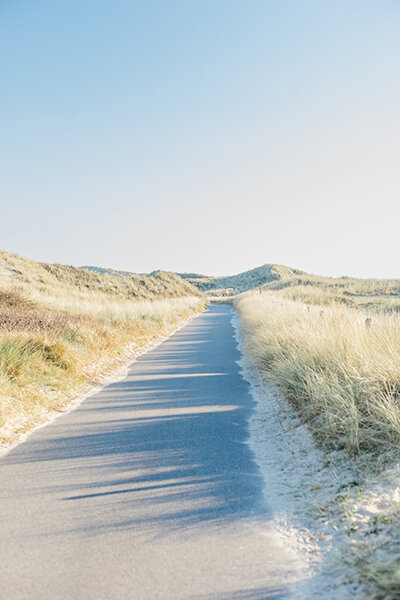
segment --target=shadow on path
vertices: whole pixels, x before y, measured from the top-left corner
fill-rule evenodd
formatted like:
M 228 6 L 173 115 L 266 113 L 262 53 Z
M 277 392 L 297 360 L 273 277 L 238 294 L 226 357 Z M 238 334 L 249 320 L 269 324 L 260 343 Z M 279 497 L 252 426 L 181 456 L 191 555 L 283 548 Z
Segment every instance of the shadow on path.
M 131 367 L 128 377 L 105 388 L 68 415 L 33 435 L 28 443 L 17 448 L 4 459 L 9 467 L 28 463 L 32 473 L 38 472 L 31 493 L 49 495 L 57 494 L 62 503 L 79 503 L 79 509 L 90 515 L 85 526 L 93 532 L 102 533 L 106 530 L 133 527 L 148 528 L 160 521 L 175 528 L 201 526 L 204 522 L 218 524 L 266 513 L 262 492 L 263 481 L 248 444 L 248 419 L 254 403 L 235 363 L 240 357 L 233 338 L 229 316 L 232 309 L 226 306 L 213 306 L 202 316 L 149 353 L 142 356 Z

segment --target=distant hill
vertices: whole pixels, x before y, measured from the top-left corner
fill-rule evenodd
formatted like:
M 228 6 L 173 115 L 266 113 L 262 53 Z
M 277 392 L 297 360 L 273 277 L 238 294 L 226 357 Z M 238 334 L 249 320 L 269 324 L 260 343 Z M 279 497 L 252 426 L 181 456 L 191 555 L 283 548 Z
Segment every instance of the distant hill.
M 301 275 L 306 275 L 302 271 L 281 265 L 268 264 L 234 275 L 217 277 L 194 273 L 167 273 L 178 277 L 186 283 L 199 291 L 209 295 L 220 296 L 231 296 L 258 287 L 275 282 L 287 281 Z M 153 277 L 159 277 L 162 271 L 154 271 L 147 275 L 94 266 L 85 266 L 81 268 L 98 274 L 122 278 Z
M 306 274 L 302 271 L 281 265 L 269 264 L 264 265 L 235 275 L 228 276 L 216 277 L 190 273 L 177 273 L 183 278 L 195 286 L 201 291 L 211 295 L 217 295 L 230 296 L 262 286 L 276 282 L 287 281 Z
M 127 271 L 117 270 L 111 268 L 107 268 L 95 266 L 82 266 L 78 268 L 89 270 L 102 275 L 108 275 L 124 277 L 132 277 L 138 275 L 138 273 L 131 272 Z
M 327 277 L 310 274 L 303 271 L 282 265 L 274 264 L 266 264 L 257 268 L 229 276 L 221 277 L 214 277 L 191 273 L 181 273 L 181 277 L 210 297 L 231 297 L 243 292 L 259 288 L 264 291 L 271 291 L 278 292 L 283 296 L 314 304 L 328 304 L 334 301 L 361 308 L 375 310 L 396 311 L 400 312 L 400 279 L 362 279 L 347 277 Z

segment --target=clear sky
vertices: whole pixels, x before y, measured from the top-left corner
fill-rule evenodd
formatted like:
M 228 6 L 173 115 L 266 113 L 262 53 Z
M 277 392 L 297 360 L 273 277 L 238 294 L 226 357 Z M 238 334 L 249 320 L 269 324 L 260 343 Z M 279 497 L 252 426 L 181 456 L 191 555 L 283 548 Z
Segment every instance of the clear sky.
M 0 248 L 38 260 L 79 265 L 90 264 L 140 271 L 159 269 L 229 274 L 274 261 L 319 274 L 400 277 L 400 2 L 396 0 L 67 0 L 0 0 Z

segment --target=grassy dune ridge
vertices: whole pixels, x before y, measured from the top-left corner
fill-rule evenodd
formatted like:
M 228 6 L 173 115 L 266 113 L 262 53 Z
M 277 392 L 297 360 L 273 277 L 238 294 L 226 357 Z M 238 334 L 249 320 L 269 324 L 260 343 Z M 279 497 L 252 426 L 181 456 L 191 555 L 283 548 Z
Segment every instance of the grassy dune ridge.
M 115 275 L 91 271 L 87 269 L 64 265 L 40 263 L 0 250 L 0 287 L 15 286 L 29 296 L 33 295 L 35 299 L 43 295 L 43 300 L 50 298 L 63 300 L 67 292 L 79 300 L 86 301 L 88 293 L 99 294 L 119 299 L 152 300 L 156 298 L 162 298 L 186 296 L 200 296 L 198 289 L 175 274 L 159 271 L 151 276 L 131 274 L 127 277 L 119 276 L 115 270 Z
M 308 423 L 320 444 L 330 448 L 345 448 L 351 455 L 362 452 L 381 453 L 396 451 L 400 444 L 400 319 L 396 313 L 371 315 L 339 304 L 306 306 L 302 301 L 287 299 L 276 293 L 269 292 L 264 294 L 250 293 L 237 298 L 236 305 L 242 322 L 248 349 L 263 373 L 278 386 L 285 396 L 295 407 L 304 422 Z
M 108 277 L 100 277 L 96 287 L 96 274 L 70 267 L 43 265 L 3 253 L 0 257 L 0 439 L 3 444 L 16 440 L 20 434 L 47 420 L 50 412 L 62 410 L 73 400 L 100 383 L 120 365 L 149 343 L 167 335 L 187 318 L 204 309 L 206 302 L 196 291 L 176 277 L 148 277 L 150 281 L 121 282 L 117 276 L 108 286 Z
M 181 274 L 185 280 L 212 298 L 234 298 L 239 294 L 256 288 L 269 292 L 273 291 L 279 293 L 282 297 L 301 301 L 307 304 L 319 304 L 328 305 L 334 302 L 365 310 L 388 312 L 400 311 L 400 279 L 360 279 L 348 277 L 325 277 L 311 274 L 282 265 L 274 264 L 266 264 L 260 267 L 234 275 L 225 277 L 214 277 L 189 273 Z

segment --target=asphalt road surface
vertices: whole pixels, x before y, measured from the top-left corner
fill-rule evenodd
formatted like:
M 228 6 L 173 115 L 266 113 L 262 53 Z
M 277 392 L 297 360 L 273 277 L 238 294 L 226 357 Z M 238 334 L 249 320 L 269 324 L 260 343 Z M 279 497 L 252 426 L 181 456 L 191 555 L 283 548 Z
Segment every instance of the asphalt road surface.
M 193 600 L 276 599 L 289 597 L 285 583 L 293 577 L 294 559 L 274 533 L 270 523 L 271 514 L 263 498 L 263 481 L 248 444 L 248 419 L 253 409 L 253 400 L 236 364 L 239 357 L 231 324 L 232 308 L 216 304 L 134 363 L 125 379 L 110 385 L 85 401 L 76 409 L 35 432 L 24 442 L 0 459 L 0 600 Z

